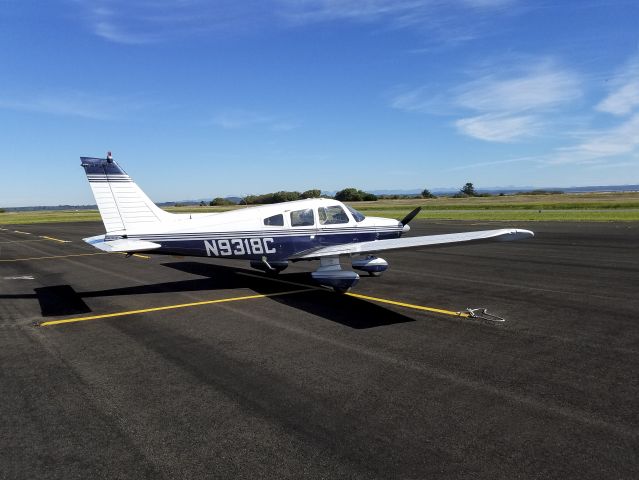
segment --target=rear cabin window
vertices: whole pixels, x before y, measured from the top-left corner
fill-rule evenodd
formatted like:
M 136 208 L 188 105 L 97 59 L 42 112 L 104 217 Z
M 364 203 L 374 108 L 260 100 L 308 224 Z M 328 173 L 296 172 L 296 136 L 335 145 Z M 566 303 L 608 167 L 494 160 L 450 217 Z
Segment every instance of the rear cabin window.
M 314 226 L 314 215 L 312 209 L 305 209 L 303 210 L 294 211 L 290 212 L 291 224 L 292 227 L 306 226 Z
M 264 219 L 264 225 L 271 226 L 282 226 L 284 225 L 283 216 L 282 214 L 278 214 Z
M 320 224 L 325 225 L 340 224 L 344 224 L 350 222 L 346 214 L 340 206 L 336 205 L 335 206 L 323 207 L 318 207 L 318 215 Z

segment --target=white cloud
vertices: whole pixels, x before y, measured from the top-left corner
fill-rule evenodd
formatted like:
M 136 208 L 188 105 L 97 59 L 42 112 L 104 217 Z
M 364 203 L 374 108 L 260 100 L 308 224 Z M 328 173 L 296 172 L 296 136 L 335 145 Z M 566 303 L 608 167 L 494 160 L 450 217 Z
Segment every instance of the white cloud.
M 627 63 L 625 67 L 615 76 L 611 82 L 613 88 L 606 98 L 599 103 L 596 107 L 597 110 L 616 115 L 626 115 L 632 112 L 635 108 L 639 107 L 639 55 Z
M 0 108 L 14 110 L 85 118 L 99 120 L 109 120 L 125 113 L 143 108 L 144 104 L 134 102 L 128 99 L 113 97 L 92 95 L 82 92 L 61 92 L 36 95 L 14 95 L 10 97 L 0 98 Z
M 441 103 L 441 99 L 431 93 L 432 89 L 424 86 L 396 94 L 390 101 L 391 106 L 396 109 L 411 112 L 419 112 L 423 113 L 430 112 L 435 109 L 437 104 Z
M 477 111 L 482 115 L 459 119 L 454 124 L 462 134 L 485 141 L 494 142 L 511 142 L 541 133 L 550 121 L 549 115 L 560 107 L 581 97 L 581 83 L 577 75 L 559 67 L 552 61 L 545 59 L 512 73 L 484 75 L 478 79 L 464 84 L 454 89 L 454 104 L 459 107 Z
M 439 92 L 435 87 L 423 86 L 398 93 L 390 101 L 391 107 L 408 112 L 457 114 L 464 110 L 473 110 L 480 115 L 457 119 L 454 123 L 460 133 L 481 140 L 491 142 L 512 142 L 541 133 L 551 120 L 548 116 L 560 107 L 581 97 L 582 93 L 580 78 L 574 73 L 560 67 L 554 62 L 548 59 L 532 61 L 528 58 L 519 62 L 525 63 L 525 67 L 506 68 L 493 66 L 494 73 L 480 74 L 478 79 Z
M 338 19 L 347 19 L 359 21 L 373 21 L 380 20 L 389 21 L 399 26 L 409 26 L 432 19 L 445 11 L 445 7 L 453 8 L 466 7 L 491 10 L 501 7 L 511 6 L 515 4 L 515 0 L 452 0 L 448 2 L 441 2 L 429 0 L 288 0 L 279 0 L 279 3 L 288 7 L 282 10 L 290 17 L 302 22 L 321 21 L 328 21 Z
M 216 113 L 212 119 L 212 123 L 217 126 L 228 129 L 239 129 L 257 126 L 261 126 L 271 130 L 280 132 L 293 130 L 299 126 L 292 121 L 275 116 L 267 115 L 257 112 L 240 109 L 231 109 Z
M 531 115 L 517 116 L 512 116 L 505 114 L 486 114 L 475 117 L 460 119 L 455 122 L 455 125 L 460 132 L 468 136 L 482 140 L 493 142 L 510 142 L 521 139 L 523 137 L 534 135 L 540 128 L 540 120 L 536 117 Z
M 528 70 L 517 75 L 512 75 L 506 78 L 500 78 L 496 75 L 489 75 L 463 85 L 457 89 L 456 103 L 463 107 L 484 112 L 505 112 L 539 110 L 546 110 L 571 101 L 581 96 L 580 81 L 574 73 L 560 68 L 547 61 L 543 61 Z
M 448 169 L 452 171 L 466 170 L 470 168 L 479 168 L 489 166 L 502 165 L 514 163 L 535 162 L 539 161 L 540 157 L 536 156 L 526 156 L 528 157 L 509 158 L 511 159 L 489 161 L 483 162 L 479 162 L 470 164 L 466 164 L 459 166 Z
M 492 8 L 512 5 L 516 3 L 514 0 L 462 0 L 462 3 L 467 5 L 471 7 L 480 8 Z
M 84 18 L 94 34 L 111 42 L 126 44 L 144 44 L 160 42 L 174 38 L 215 32 L 238 31 L 251 31 L 255 26 L 272 20 L 274 16 L 272 1 L 245 0 L 238 2 L 231 0 L 218 0 L 211 2 L 204 0 L 176 0 L 133 2 L 126 0 L 75 0 L 84 12 Z
M 603 162 L 610 158 L 622 156 L 629 156 L 638 153 L 639 147 L 639 113 L 636 113 L 618 126 L 597 133 L 593 133 L 588 139 L 577 145 L 569 147 L 558 149 L 557 154 L 550 159 L 548 163 L 557 164 L 573 163 L 580 164 L 590 164 Z
M 252 32 L 261 28 L 277 28 L 328 22 L 347 22 L 372 23 L 393 28 L 406 28 L 423 29 L 431 33 L 428 38 L 439 43 L 459 43 L 476 37 L 482 23 L 479 19 L 490 19 L 501 10 L 512 12 L 515 0 L 452 0 L 448 2 L 429 0 L 246 0 L 239 1 L 229 0 L 174 0 L 133 2 L 126 0 L 75 0 L 85 13 L 84 17 L 94 34 L 112 42 L 128 44 L 142 44 L 162 41 L 177 37 L 226 32 Z M 473 15 L 474 21 L 468 22 L 468 15 Z
M 134 45 L 138 45 L 152 43 L 156 41 L 160 38 L 158 35 L 148 34 L 137 34 L 128 32 L 123 30 L 110 21 L 103 20 L 94 23 L 94 33 L 98 36 L 115 43 Z

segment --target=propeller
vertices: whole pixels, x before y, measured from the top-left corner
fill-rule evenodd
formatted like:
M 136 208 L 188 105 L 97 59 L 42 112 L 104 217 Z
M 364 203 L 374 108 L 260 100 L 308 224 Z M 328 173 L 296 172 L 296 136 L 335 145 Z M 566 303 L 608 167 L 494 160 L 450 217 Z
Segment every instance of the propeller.
M 405 226 L 421 211 L 422 207 L 417 207 L 407 215 L 401 220 L 400 221 L 401 224 Z

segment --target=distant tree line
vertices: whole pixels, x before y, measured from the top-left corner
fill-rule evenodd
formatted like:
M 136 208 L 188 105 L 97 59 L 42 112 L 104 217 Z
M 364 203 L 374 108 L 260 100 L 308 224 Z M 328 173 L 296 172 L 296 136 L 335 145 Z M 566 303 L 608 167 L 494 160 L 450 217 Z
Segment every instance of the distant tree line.
M 346 188 L 336 193 L 334 197 L 336 200 L 343 201 L 377 201 L 378 197 L 374 194 L 366 192 L 353 188 Z
M 281 191 L 258 195 L 248 195 L 242 198 L 240 204 L 245 204 L 249 205 L 258 204 L 269 204 L 285 202 L 311 198 L 319 198 L 321 195 L 321 190 L 317 189 L 312 189 L 303 192 L 293 191 Z M 236 203 L 224 198 L 218 197 L 213 199 L 210 203 L 211 206 L 219 206 L 232 205 Z
M 239 203 L 248 205 L 263 204 L 271 204 L 299 200 L 313 198 L 318 198 L 322 196 L 321 190 L 317 189 L 311 189 L 303 192 L 293 191 L 281 191 L 258 195 L 248 195 L 242 198 Z M 336 193 L 333 198 L 342 201 L 374 201 L 378 198 L 376 195 L 353 188 L 346 188 Z M 234 205 L 237 203 L 225 198 L 217 197 L 208 203 L 212 206 L 223 206 Z M 323 197 L 330 197 L 328 194 Z
M 220 206 L 235 205 L 235 202 L 232 201 L 225 198 L 219 197 L 217 197 L 212 200 L 209 203 L 210 206 Z
M 379 199 L 408 199 L 415 198 L 434 199 L 438 197 L 426 188 L 419 194 L 411 195 L 401 194 L 377 195 L 351 187 L 339 191 L 332 197 L 337 200 L 345 202 L 370 201 L 376 201 Z M 281 191 L 258 195 L 248 195 L 242 198 L 239 203 L 249 205 L 278 203 L 311 198 L 318 198 L 322 195 L 320 189 L 312 189 L 303 192 L 293 191 Z M 456 194 L 450 195 L 454 198 L 481 197 L 489 197 L 494 195 L 487 193 L 481 193 L 476 190 L 473 183 L 467 181 Z M 238 203 L 227 198 L 217 197 L 208 203 L 212 206 L 226 206 L 238 204 Z M 518 194 L 539 195 L 558 193 L 564 193 L 560 191 L 544 190 L 536 190 L 529 192 L 522 192 Z M 205 205 L 204 201 L 199 203 L 201 206 Z M 505 196 L 501 192 L 498 196 Z M 329 194 L 323 197 L 330 198 Z

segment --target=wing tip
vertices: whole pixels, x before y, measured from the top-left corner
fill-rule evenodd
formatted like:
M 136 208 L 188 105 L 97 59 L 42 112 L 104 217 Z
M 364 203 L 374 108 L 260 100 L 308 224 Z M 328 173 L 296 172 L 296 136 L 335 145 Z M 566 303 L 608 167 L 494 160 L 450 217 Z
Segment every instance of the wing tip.
M 526 229 L 509 229 L 502 235 L 497 238 L 501 241 L 513 241 L 526 239 L 531 238 L 535 236 L 534 232 Z

